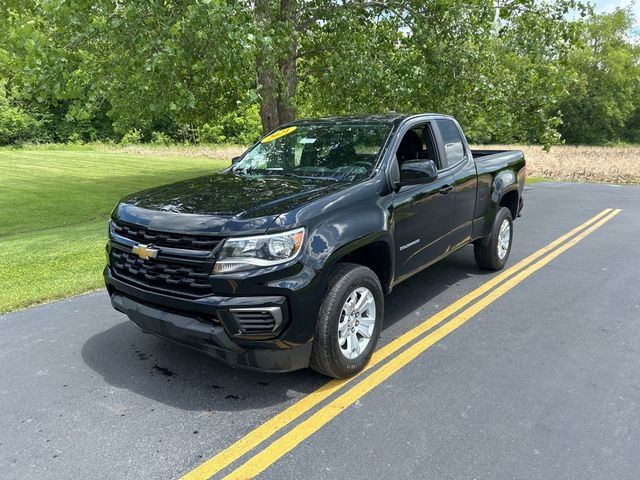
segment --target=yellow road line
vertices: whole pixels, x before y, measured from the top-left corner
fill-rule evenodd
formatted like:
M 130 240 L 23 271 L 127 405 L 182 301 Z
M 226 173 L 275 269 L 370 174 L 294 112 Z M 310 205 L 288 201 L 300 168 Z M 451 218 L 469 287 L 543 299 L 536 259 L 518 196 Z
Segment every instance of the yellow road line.
M 531 266 L 522 271 L 436 330 L 420 340 L 386 363 L 370 375 L 359 382 L 284 435 L 266 447 L 230 474 L 224 479 L 241 479 L 252 478 L 259 474 L 363 396 L 417 357 L 435 343 L 462 325 L 482 310 L 516 286 L 525 279 L 580 241 L 619 213 L 619 209 L 613 211 L 583 232 Z
M 274 434 L 358 377 L 357 375 L 348 379 L 332 380 L 306 396 L 249 433 L 231 445 L 183 476 L 181 480 L 201 480 L 209 478 L 247 453 Z M 360 375 L 373 367 L 390 356 L 422 334 L 434 327 L 473 301 L 510 276 L 517 272 L 613 210 L 609 207 L 585 222 L 486 282 L 482 285 L 444 309 L 375 352 L 367 367 Z

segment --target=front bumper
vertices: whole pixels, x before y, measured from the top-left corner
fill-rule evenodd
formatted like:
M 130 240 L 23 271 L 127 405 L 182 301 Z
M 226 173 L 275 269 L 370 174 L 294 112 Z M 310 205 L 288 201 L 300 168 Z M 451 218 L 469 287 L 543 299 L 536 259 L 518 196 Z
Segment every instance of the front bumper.
M 308 367 L 312 344 L 310 340 L 302 343 L 283 341 L 281 337 L 267 339 L 260 336 L 239 335 L 230 312 L 240 308 L 259 308 L 279 310 L 285 318 L 290 314 L 285 296 L 226 297 L 222 296 L 208 296 L 196 299 L 186 299 L 145 290 L 124 282 L 115 277 L 108 266 L 104 272 L 105 282 L 114 308 L 125 314 L 143 331 L 201 351 L 230 365 L 270 372 L 286 372 Z

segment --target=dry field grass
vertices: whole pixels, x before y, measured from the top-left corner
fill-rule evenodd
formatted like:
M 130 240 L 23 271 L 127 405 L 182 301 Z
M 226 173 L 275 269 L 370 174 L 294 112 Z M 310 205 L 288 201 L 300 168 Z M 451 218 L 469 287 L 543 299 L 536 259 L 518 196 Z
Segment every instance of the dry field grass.
M 124 153 L 128 155 L 170 156 L 174 157 L 203 158 L 229 161 L 234 157 L 239 155 L 247 148 L 243 146 L 233 145 L 183 145 L 159 146 L 144 144 L 139 145 L 119 146 L 100 145 L 95 148 L 112 153 Z
M 507 145 L 483 145 L 476 148 L 495 149 L 519 149 L 524 151 L 527 162 L 527 174 L 531 177 L 544 177 L 549 179 L 567 181 L 640 184 L 640 147 L 602 147 L 580 146 L 553 146 L 549 152 L 544 152 L 541 146 Z

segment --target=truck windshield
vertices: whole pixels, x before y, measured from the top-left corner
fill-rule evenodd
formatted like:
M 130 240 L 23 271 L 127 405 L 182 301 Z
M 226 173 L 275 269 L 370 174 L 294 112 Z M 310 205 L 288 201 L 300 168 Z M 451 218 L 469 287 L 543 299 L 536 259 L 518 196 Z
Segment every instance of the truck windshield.
M 284 127 L 265 137 L 244 155 L 232 168 L 233 173 L 247 175 L 278 175 L 320 178 L 331 180 L 352 181 L 359 178 L 367 177 L 372 173 L 391 127 L 384 124 L 327 124 L 319 123 Z

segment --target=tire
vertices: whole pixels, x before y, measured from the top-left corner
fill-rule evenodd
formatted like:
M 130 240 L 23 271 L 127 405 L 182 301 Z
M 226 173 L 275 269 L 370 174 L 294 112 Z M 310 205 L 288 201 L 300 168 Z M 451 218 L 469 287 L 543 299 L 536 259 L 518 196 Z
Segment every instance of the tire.
M 505 207 L 501 207 L 498 211 L 494 221 L 490 235 L 474 244 L 474 257 L 479 268 L 490 270 L 501 270 L 505 265 L 509 256 L 513 240 L 513 221 L 510 210 Z M 504 232 L 501 238 L 500 233 L 504 227 L 505 221 L 508 227 L 508 238 L 505 244 Z
M 366 365 L 375 349 L 381 329 L 384 313 L 384 301 L 382 287 L 376 274 L 368 268 L 360 265 L 348 263 L 338 263 L 329 277 L 326 292 L 318 314 L 317 327 L 310 360 L 310 368 L 324 375 L 336 378 L 345 378 L 360 372 Z M 366 310 L 353 309 L 350 316 L 342 313 L 352 309 L 361 298 Z M 366 329 L 369 336 L 366 346 L 361 347 L 362 339 L 367 337 L 362 333 Z M 365 324 L 364 319 L 372 319 L 373 325 L 369 323 Z M 371 309 L 372 296 L 375 314 Z M 358 318 L 364 320 L 359 323 Z M 354 355 L 353 359 L 348 357 Z

